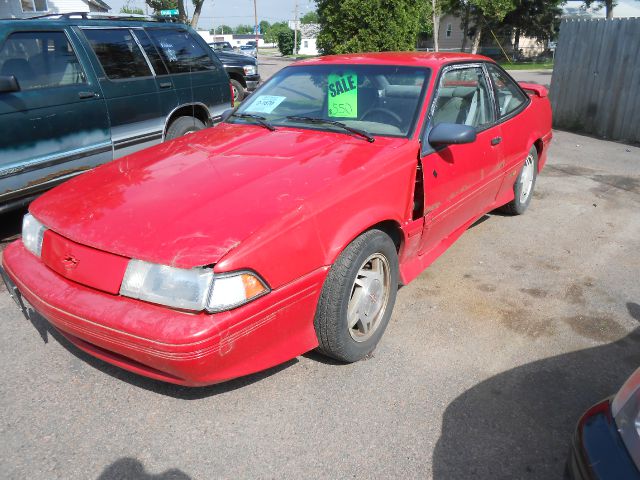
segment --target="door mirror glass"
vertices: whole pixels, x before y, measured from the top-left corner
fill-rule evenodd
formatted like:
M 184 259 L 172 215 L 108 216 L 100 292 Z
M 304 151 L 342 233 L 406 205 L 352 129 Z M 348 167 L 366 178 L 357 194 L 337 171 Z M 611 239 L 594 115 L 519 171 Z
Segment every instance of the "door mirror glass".
M 471 126 L 452 123 L 440 123 L 433 128 L 429 133 L 428 138 L 428 143 L 434 147 L 456 144 L 463 144 L 475 142 L 477 132 L 475 127 Z
M 20 90 L 18 82 L 14 75 L 7 76 L 0 76 L 0 93 L 5 93 L 16 92 Z

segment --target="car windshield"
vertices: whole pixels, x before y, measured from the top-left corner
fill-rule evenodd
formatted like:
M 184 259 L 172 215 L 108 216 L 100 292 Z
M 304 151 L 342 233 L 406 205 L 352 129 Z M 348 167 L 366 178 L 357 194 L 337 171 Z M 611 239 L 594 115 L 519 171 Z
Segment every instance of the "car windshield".
M 382 65 L 342 65 L 333 64 L 296 66 L 285 68 L 278 73 L 238 108 L 237 113 L 259 115 L 271 125 L 280 126 L 293 126 L 305 128 L 339 130 L 341 128 L 328 122 L 339 122 L 349 127 L 367 132 L 374 135 L 407 137 L 412 132 L 424 94 L 430 72 L 428 68 Z M 231 123 L 256 123 L 246 118 L 231 117 Z M 313 124 L 310 119 L 316 120 Z

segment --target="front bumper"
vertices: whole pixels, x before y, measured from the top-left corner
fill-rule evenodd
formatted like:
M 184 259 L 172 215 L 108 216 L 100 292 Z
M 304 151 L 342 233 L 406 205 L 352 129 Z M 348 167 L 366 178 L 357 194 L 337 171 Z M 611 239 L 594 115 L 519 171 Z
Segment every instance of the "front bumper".
M 214 384 L 271 367 L 315 348 L 318 344 L 313 325 L 315 308 L 327 269 L 321 268 L 284 286 L 253 302 L 237 309 L 213 315 L 204 313 L 187 313 L 117 295 L 105 293 L 68 280 L 47 267 L 18 240 L 5 249 L 2 259 L 7 287 L 20 304 L 22 297 L 70 341 L 79 348 L 96 357 L 135 373 L 167 382 L 191 386 Z
M 245 76 L 246 89 L 249 91 L 254 91 L 259 86 L 260 80 L 260 76 L 261 75 L 257 74 L 255 75 L 251 75 Z
M 631 458 L 619 434 L 611 412 L 610 400 L 608 399 L 594 406 L 585 413 L 578 423 L 567 464 L 567 475 L 569 479 L 576 480 L 636 480 L 640 479 L 640 473 Z

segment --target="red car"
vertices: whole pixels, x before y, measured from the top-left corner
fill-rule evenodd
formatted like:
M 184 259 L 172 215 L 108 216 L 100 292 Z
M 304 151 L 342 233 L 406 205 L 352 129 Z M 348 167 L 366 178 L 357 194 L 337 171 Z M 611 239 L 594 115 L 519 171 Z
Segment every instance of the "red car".
M 211 384 L 268 368 L 316 348 L 327 355 L 345 362 L 360 360 L 374 349 L 389 322 L 399 284 L 408 284 L 484 213 L 499 207 L 512 214 L 522 214 L 529 205 L 537 175 L 544 165 L 551 136 L 551 111 L 545 88 L 537 85 L 519 85 L 488 57 L 459 54 L 381 53 L 324 57 L 302 61 L 280 71 L 216 127 L 147 149 L 100 167 L 54 189 L 33 202 L 23 224 L 23 237 L 6 248 L 2 259 L 7 286 L 19 300 L 21 295 L 78 348 L 124 369 L 164 381 L 193 386 Z

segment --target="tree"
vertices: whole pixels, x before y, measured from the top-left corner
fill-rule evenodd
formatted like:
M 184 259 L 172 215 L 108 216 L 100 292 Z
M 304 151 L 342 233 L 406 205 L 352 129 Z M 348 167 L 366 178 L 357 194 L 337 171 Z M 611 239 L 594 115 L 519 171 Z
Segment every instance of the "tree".
M 584 0 L 584 4 L 589 7 L 594 3 L 598 3 L 605 6 L 606 12 L 606 19 L 613 19 L 613 10 L 617 3 L 615 0 Z
M 264 36 L 269 29 L 270 27 L 271 26 L 269 22 L 265 20 L 263 20 L 259 22 L 260 32 Z
M 279 51 L 283 55 L 292 55 L 294 50 L 294 32 L 291 28 L 286 30 L 281 30 L 278 34 L 277 42 Z M 297 40 L 296 51 L 299 50 L 301 40 L 298 35 Z
M 120 8 L 120 13 L 129 14 L 140 15 L 144 15 L 145 13 L 141 8 L 133 6 L 131 6 L 130 1 L 126 1 L 124 5 Z
M 423 18 L 427 2 L 411 0 L 317 0 L 320 29 L 317 42 L 320 49 L 324 54 L 331 54 L 373 51 L 399 51 L 414 50 L 420 25 L 420 19 Z
M 159 15 L 161 10 L 167 10 L 178 9 L 178 20 L 181 22 L 186 23 L 187 21 L 186 11 L 185 10 L 183 0 L 146 0 L 147 5 L 148 5 L 153 9 L 155 14 Z
M 317 24 L 318 22 L 318 13 L 315 11 L 310 11 L 301 17 L 300 22 L 302 24 Z
M 204 1 L 205 0 L 192 0 L 192 2 L 194 6 L 194 11 L 190 24 L 193 28 L 196 28 L 198 23 L 202 8 Z
M 506 15 L 517 7 L 515 4 L 516 0 L 449 0 L 447 3 L 447 11 L 451 12 L 463 18 L 463 30 L 468 34 L 473 34 L 472 47 L 471 52 L 476 54 L 479 48 L 483 32 L 488 27 L 492 29 L 501 24 Z M 463 42 L 463 47 L 465 47 L 466 41 L 466 34 Z
M 254 33 L 254 27 L 251 25 L 239 25 L 234 29 L 234 33 L 239 34 L 250 34 Z
M 514 41 L 513 46 L 515 56 L 519 50 L 519 42 L 522 35 L 535 38 L 541 41 L 547 41 L 554 37 L 558 29 L 562 10 L 560 5 L 564 0 L 520 0 L 516 8 L 507 14 L 503 20 L 503 24 L 509 31 L 509 33 L 513 32 Z
M 267 31 L 263 32 L 263 36 L 265 43 L 278 43 L 278 36 L 280 32 L 290 30 L 288 26 L 287 22 L 277 22 L 272 24 Z

